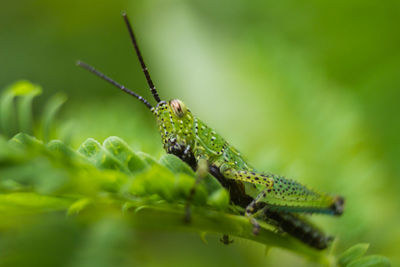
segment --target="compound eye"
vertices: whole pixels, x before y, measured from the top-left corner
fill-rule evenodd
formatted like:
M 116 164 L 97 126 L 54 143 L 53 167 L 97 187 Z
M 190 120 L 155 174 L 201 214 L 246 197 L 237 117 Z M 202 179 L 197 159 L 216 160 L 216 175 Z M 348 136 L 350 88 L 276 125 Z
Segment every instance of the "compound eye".
M 177 117 L 182 118 L 186 113 L 187 109 L 184 103 L 181 101 L 177 99 L 175 99 L 170 101 L 170 105 L 174 113 Z

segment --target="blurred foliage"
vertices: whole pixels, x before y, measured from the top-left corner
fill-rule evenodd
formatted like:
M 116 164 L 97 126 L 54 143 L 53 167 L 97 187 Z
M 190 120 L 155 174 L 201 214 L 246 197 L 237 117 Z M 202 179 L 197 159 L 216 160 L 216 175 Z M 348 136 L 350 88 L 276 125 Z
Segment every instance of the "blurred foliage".
M 57 265 L 62 264 L 63 260 L 53 253 L 46 257 L 40 252 L 25 251 L 12 245 L 15 236 L 8 233 L 18 231 L 21 226 L 30 228 L 30 217 L 40 218 L 40 224 L 46 223 L 48 214 L 65 212 L 69 224 L 74 224 L 80 229 L 84 223 L 93 233 L 89 233 L 89 242 L 76 252 L 67 252 L 78 255 L 78 259 L 71 262 L 72 266 L 112 266 L 117 263 L 121 266 L 125 262 L 147 264 L 131 252 L 131 247 L 119 244 L 128 244 L 131 238 L 118 232 L 105 233 L 109 227 L 115 227 L 134 230 L 191 230 L 202 234 L 215 233 L 240 237 L 256 241 L 269 247 L 281 247 L 301 255 L 309 260 L 325 265 L 356 266 L 360 264 L 368 264 L 372 266 L 390 266 L 386 257 L 374 256 L 362 257 L 369 245 L 362 244 L 351 248 L 336 259 L 332 252 L 315 251 L 289 236 L 282 235 L 272 225 L 262 224 L 263 228 L 257 236 L 252 235 L 252 226 L 246 217 L 240 216 L 235 208 L 229 208 L 229 194 L 210 174 L 197 189 L 193 201 L 191 223 L 184 223 L 184 205 L 187 200 L 195 179 L 195 174 L 189 166 L 173 155 L 165 155 L 158 161 L 143 153 L 137 154 L 119 137 L 109 137 L 101 144 L 90 137 L 75 151 L 59 140 L 43 142 L 25 133 L 18 133 L 7 142 L 0 134 L 0 208 L 5 219 L 0 224 L 0 229 L 6 236 L 0 244 L 4 255 L 0 261 L 0 265 L 7 266 L 36 265 L 45 266 L 51 262 Z M 24 108 L 22 112 L 14 113 L 12 98 L 18 95 L 17 107 L 22 103 L 31 105 L 33 97 L 40 91 L 32 84 L 23 80 L 8 88 L 0 99 L 2 104 L 2 128 L 5 135 L 12 118 L 26 123 L 25 118 L 30 117 L 30 108 Z M 45 108 L 42 131 L 48 133 L 50 129 L 50 122 L 62 102 L 57 98 L 53 98 Z M 15 129 L 32 132 L 31 121 Z M 57 236 L 47 238 L 50 243 L 63 243 Z M 118 242 L 118 253 L 113 250 L 112 242 Z M 50 248 L 43 244 L 47 255 Z M 73 246 L 63 250 L 75 250 Z M 18 224 L 13 223 L 17 221 L 26 221 Z M 23 245 L 28 241 L 20 240 Z M 113 253 L 120 254 L 118 259 Z M 97 253 L 103 256 L 97 259 Z M 35 229 L 39 234 L 46 234 Z M 105 246 L 110 249 L 103 251 Z M 94 244 L 91 239 L 97 240 Z
M 126 10 L 131 18 L 146 61 L 162 98 L 180 97 L 201 118 L 239 149 L 258 169 L 288 176 L 321 190 L 346 196 L 345 214 L 340 218 L 314 217 L 318 224 L 341 240 L 337 244 L 337 252 L 359 242 L 370 242 L 371 253 L 388 256 L 394 265 L 400 265 L 399 249 L 400 233 L 397 223 L 400 219 L 400 171 L 399 112 L 396 104 L 400 96 L 400 51 L 400 32 L 399 28 L 400 6 L 398 1 L 275 1 L 145 0 L 102 2 L 89 0 L 60 2 L 46 0 L 32 1 L 4 1 L 0 13 L 0 86 L 4 88 L 21 78 L 31 80 L 45 88 L 42 97 L 35 98 L 34 114 L 24 113 L 32 100 L 16 105 L 16 112 L 29 115 L 19 122 L 11 119 L 6 130 L 6 137 L 14 136 L 20 126 L 33 124 L 33 134 L 42 140 L 45 136 L 42 126 L 45 121 L 42 111 L 47 99 L 61 91 L 66 92 L 70 100 L 61 114 L 60 120 L 54 119 L 48 126 L 57 124 L 61 127 L 51 129 L 47 140 L 58 138 L 75 150 L 89 137 L 104 141 L 108 136 L 117 135 L 136 151 L 143 151 L 158 158 L 163 154 L 153 116 L 137 102 L 73 65 L 77 59 L 85 60 L 147 98 L 150 94 L 130 45 L 129 38 L 119 15 L 121 10 Z M 9 233 L 15 247 L 24 244 L 21 249 L 30 253 L 44 249 L 53 236 L 61 240 L 54 248 L 54 255 L 71 262 L 72 253 L 64 253 L 66 247 L 79 244 L 93 249 L 82 249 L 80 256 L 74 256 L 74 261 L 96 254 L 98 261 L 113 262 L 120 254 L 104 254 L 108 243 L 117 248 L 121 246 L 137 251 L 148 264 L 215 266 L 262 265 L 299 266 L 311 264 L 289 253 L 273 249 L 264 257 L 264 246 L 242 240 L 228 247 L 221 247 L 216 237 L 205 246 L 196 236 L 136 231 L 124 227 L 117 219 L 108 218 L 85 230 L 68 221 L 63 213 L 30 219 L 30 229 Z M 131 243 L 117 236 L 134 235 Z M 9 223 L 20 225 L 21 221 L 9 219 Z M 29 245 L 29 240 L 37 240 L 37 245 Z M 52 106 L 62 102 L 62 95 Z

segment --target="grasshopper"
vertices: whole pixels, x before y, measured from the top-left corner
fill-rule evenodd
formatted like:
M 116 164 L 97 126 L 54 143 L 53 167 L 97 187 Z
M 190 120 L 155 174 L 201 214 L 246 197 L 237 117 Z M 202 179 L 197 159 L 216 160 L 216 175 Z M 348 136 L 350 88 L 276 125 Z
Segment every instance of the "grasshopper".
M 333 196 L 313 190 L 297 182 L 278 175 L 259 172 L 246 162 L 238 150 L 233 147 L 222 137 L 198 118 L 194 116 L 188 107 L 179 98 L 168 101 L 161 100 L 144 61 L 127 15 L 123 13 L 123 18 L 126 25 L 135 51 L 152 94 L 157 104 L 153 106 L 144 98 L 82 61 L 78 61 L 77 65 L 93 73 L 123 91 L 138 99 L 155 115 L 164 148 L 167 153 L 174 154 L 197 171 L 197 178 L 189 195 L 186 207 L 186 221 L 190 221 L 190 203 L 195 193 L 195 188 L 207 172 L 214 176 L 229 192 L 232 204 L 243 208 L 244 214 L 252 225 L 254 234 L 258 234 L 260 227 L 258 220 L 263 220 L 276 225 L 281 231 L 289 234 L 312 247 L 319 249 L 323 249 L 327 247 L 332 238 L 324 235 L 321 231 L 306 220 L 300 213 L 317 213 L 335 215 L 341 215 L 344 207 L 344 198 L 340 196 Z M 231 243 L 228 236 L 224 235 L 221 241 L 226 244 Z

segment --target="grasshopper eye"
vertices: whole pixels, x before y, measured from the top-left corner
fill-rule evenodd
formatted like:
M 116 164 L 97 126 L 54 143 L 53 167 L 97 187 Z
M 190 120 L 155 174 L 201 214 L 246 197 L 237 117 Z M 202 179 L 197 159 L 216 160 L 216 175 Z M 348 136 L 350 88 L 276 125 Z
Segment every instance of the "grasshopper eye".
M 187 109 L 184 103 L 181 101 L 177 99 L 172 99 L 174 100 L 171 100 L 169 104 L 170 104 L 171 108 L 176 116 L 180 118 L 181 118 L 186 114 L 187 110 Z

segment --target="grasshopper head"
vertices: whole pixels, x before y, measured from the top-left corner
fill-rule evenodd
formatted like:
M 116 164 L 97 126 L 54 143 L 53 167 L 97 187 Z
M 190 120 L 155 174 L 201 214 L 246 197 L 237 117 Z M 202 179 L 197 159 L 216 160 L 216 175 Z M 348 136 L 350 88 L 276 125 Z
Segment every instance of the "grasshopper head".
M 177 99 L 174 99 L 167 102 L 161 100 L 153 110 L 153 113 L 156 115 L 157 121 L 161 135 L 164 146 L 171 142 L 173 140 L 182 145 L 186 145 L 190 144 L 193 135 L 192 131 L 193 125 L 193 115 L 187 107 L 182 101 Z

